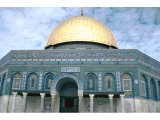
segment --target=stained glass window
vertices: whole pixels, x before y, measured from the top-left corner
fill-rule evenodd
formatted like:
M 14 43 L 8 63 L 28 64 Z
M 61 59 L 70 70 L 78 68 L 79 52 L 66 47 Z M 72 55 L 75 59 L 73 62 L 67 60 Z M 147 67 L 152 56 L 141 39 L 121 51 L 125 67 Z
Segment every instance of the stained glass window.
M 93 75 L 89 75 L 87 78 L 88 84 L 87 82 L 88 89 L 93 90 L 95 87 L 95 76 Z
M 36 87 L 36 81 L 38 80 L 38 76 L 35 74 L 31 74 L 29 77 L 29 89 L 35 89 Z
M 123 80 L 123 90 L 126 91 L 131 91 L 132 89 L 131 80 L 131 76 L 128 74 L 124 74 L 122 78 Z
M 160 82 L 159 80 L 158 84 L 159 96 L 160 99 Z
M 142 91 L 142 95 L 145 96 L 146 96 L 146 80 L 145 76 L 142 75 L 141 77 L 141 81 Z
M 107 74 L 106 76 L 105 74 L 104 81 L 104 89 L 105 91 L 112 90 L 113 90 L 114 84 L 114 79 L 112 78 L 114 78 L 112 74 Z
M 157 97 L 156 92 L 156 87 L 155 83 L 153 79 L 151 79 L 150 82 L 150 96 L 152 99 L 156 99 L 156 95 Z
M 54 79 L 54 75 L 52 74 L 48 74 L 47 76 L 46 74 L 45 83 L 45 89 L 50 89 L 52 84 L 52 82 Z
M 13 88 L 16 89 L 20 89 L 20 86 L 22 77 L 20 73 L 18 73 L 14 75 L 13 80 Z
M 2 95 L 5 94 L 5 90 L 6 86 L 5 88 L 6 84 L 6 73 L 4 76 L 3 74 L 2 81 L 1 91 L 2 89 L 1 93 Z

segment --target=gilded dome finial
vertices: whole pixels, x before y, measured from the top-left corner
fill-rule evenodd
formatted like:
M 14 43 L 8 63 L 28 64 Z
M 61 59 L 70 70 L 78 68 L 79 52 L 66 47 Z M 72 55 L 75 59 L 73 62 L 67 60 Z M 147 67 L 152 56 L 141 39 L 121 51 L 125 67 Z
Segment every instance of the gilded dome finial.
M 85 15 L 84 14 L 83 11 L 84 9 L 82 7 L 81 12 L 81 16 Z

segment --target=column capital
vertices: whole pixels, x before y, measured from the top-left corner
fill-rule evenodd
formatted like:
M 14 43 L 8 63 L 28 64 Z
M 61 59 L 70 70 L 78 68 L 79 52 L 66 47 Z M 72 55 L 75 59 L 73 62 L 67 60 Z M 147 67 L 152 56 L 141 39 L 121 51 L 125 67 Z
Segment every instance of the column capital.
M 23 95 L 27 95 L 27 93 L 26 92 L 22 92 Z
M 53 89 L 49 92 L 52 94 L 57 94 L 57 91 L 54 89 Z
M 45 93 L 40 93 L 40 96 L 43 97 L 45 96 Z
M 83 97 L 83 94 L 78 94 L 78 97 Z
M 55 98 L 56 94 L 51 94 L 51 98 Z
M 120 94 L 120 98 L 124 98 L 125 96 L 125 94 Z
M 52 93 L 49 95 L 53 96 L 56 96 L 56 93 Z
M 94 94 L 89 94 L 89 97 L 92 98 L 94 97 Z
M 83 90 L 78 90 L 78 96 L 83 96 Z
M 13 95 L 17 95 L 17 92 L 12 92 Z
M 113 99 L 114 94 L 109 94 L 108 97 L 109 95 L 109 99 Z

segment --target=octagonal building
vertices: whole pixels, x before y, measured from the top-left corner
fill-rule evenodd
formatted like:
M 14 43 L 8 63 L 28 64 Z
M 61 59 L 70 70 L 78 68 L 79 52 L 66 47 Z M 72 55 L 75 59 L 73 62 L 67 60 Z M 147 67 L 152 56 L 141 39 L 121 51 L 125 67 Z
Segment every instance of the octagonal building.
M 69 18 L 58 25 L 50 34 L 44 50 L 12 50 L 0 60 L 0 112 L 86 112 L 153 112 L 160 112 L 160 63 L 152 58 L 135 49 L 118 49 L 117 42 L 111 30 L 97 19 L 82 15 Z

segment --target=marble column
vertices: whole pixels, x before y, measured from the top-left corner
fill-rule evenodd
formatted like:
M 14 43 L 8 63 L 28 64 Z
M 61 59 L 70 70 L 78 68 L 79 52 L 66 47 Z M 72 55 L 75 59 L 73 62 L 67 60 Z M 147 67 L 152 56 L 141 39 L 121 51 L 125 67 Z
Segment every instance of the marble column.
M 26 101 L 27 93 L 23 92 L 22 95 L 23 93 L 23 98 L 22 107 L 22 111 L 25 112 L 26 106 Z
M 109 96 L 110 108 L 110 112 L 113 112 L 113 96 L 115 95 L 112 94 L 107 95 Z
M 79 96 L 79 112 L 83 112 L 83 95 L 79 94 L 81 95 L 77 95 Z
M 125 95 L 124 94 L 120 94 L 121 104 L 121 110 L 123 114 L 125 111 L 125 110 L 124 107 L 125 109 L 124 103 L 124 99 Z
M 93 112 L 93 106 L 94 102 L 93 104 L 94 97 L 94 94 L 89 94 L 90 100 L 90 112 Z
M 51 94 L 51 112 L 54 112 L 54 108 L 55 106 L 54 105 L 56 94 Z
M 40 112 L 43 112 L 44 101 L 45 93 L 40 93 L 41 97 L 41 101 L 40 108 Z
M 15 110 L 16 102 L 17 92 L 13 92 L 13 99 L 12 104 L 12 108 L 11 112 L 14 112 Z

